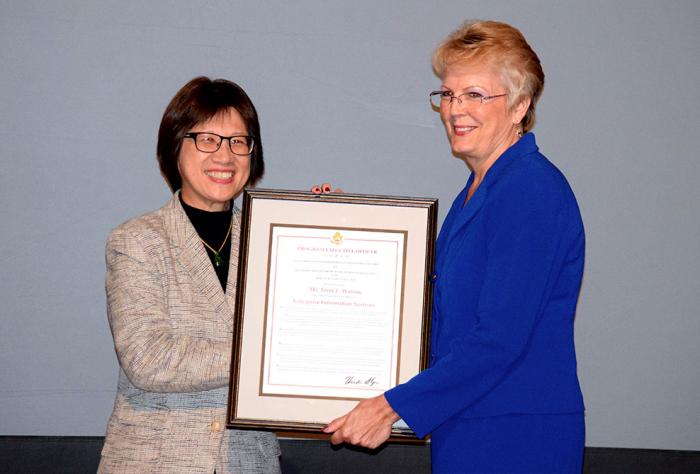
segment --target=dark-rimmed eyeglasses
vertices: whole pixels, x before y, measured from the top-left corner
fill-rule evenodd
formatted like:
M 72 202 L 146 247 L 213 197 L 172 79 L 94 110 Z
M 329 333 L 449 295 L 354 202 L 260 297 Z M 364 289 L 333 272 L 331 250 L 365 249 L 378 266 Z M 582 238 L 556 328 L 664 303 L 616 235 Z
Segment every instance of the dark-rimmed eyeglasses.
M 250 155 L 254 147 L 254 136 L 245 135 L 223 136 L 214 133 L 206 132 L 189 132 L 184 135 L 184 138 L 191 138 L 194 142 L 195 146 L 198 151 L 206 153 L 213 153 L 219 150 L 223 140 L 227 140 L 232 153 L 238 155 Z
M 434 91 L 429 94 L 431 105 L 435 108 L 439 108 L 451 104 L 455 99 L 460 105 L 464 101 L 468 103 L 474 103 L 482 104 L 496 98 L 507 96 L 507 93 L 502 94 L 487 96 L 475 91 L 468 92 L 455 96 L 452 91 Z

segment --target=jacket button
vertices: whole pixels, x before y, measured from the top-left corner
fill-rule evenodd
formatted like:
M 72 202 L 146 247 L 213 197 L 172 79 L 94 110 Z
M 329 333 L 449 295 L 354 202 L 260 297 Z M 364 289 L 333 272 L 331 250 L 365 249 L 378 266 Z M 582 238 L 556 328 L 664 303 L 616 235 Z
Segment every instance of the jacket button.
M 429 278 L 431 282 L 435 282 L 438 278 L 438 277 L 437 273 L 432 273 Z
M 211 424 L 211 429 L 213 432 L 217 432 L 221 430 L 221 425 L 219 421 L 213 421 Z

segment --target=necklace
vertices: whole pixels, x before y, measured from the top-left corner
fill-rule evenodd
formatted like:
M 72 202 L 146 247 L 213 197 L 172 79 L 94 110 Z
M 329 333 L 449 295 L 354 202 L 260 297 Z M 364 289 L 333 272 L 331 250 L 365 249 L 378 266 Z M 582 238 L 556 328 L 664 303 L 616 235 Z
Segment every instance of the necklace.
M 233 221 L 232 217 L 229 228 L 225 237 L 223 241 L 218 250 L 216 250 L 200 237 L 201 242 L 214 254 L 214 267 L 219 268 L 223 263 L 223 259 L 220 254 L 221 251 L 227 242 L 231 232 Z

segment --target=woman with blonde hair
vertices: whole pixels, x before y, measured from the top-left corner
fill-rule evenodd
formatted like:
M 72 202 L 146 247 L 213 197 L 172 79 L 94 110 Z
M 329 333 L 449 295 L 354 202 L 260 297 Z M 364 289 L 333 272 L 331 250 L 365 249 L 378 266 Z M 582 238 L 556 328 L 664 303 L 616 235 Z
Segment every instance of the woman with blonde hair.
M 518 30 L 501 22 L 479 21 L 464 23 L 439 46 L 433 56 L 433 71 L 442 82 L 441 89 L 430 94 L 431 104 L 439 112 L 454 156 L 464 161 L 470 173 L 464 188 L 457 196 L 441 228 L 435 256 L 430 368 L 378 397 L 362 401 L 351 412 L 329 424 L 325 431 L 332 434 L 332 443 L 348 442 L 375 449 L 389 437 L 392 423 L 401 417 L 420 438 L 430 434 L 433 472 L 581 472 L 584 443 L 584 407 L 576 371 L 573 325 L 584 265 L 584 231 L 576 200 L 563 174 L 539 152 L 532 129 L 535 122 L 535 107 L 544 86 L 544 75 L 538 57 Z

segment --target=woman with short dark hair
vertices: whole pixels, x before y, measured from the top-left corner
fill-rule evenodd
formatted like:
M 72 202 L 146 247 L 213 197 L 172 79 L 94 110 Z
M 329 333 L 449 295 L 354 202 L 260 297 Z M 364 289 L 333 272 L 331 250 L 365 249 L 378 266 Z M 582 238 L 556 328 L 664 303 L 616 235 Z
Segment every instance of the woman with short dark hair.
M 257 112 L 245 91 L 228 80 L 198 77 L 186 84 L 172 99 L 163 116 L 159 131 L 157 153 L 161 171 L 174 195 L 164 207 L 128 221 L 111 231 L 106 248 L 107 277 L 106 282 L 108 315 L 120 368 L 116 400 L 109 422 L 99 472 L 110 473 L 171 473 L 176 472 L 209 473 L 279 473 L 279 446 L 274 433 L 225 429 L 241 212 L 233 206 L 233 199 L 263 175 L 264 163 Z

